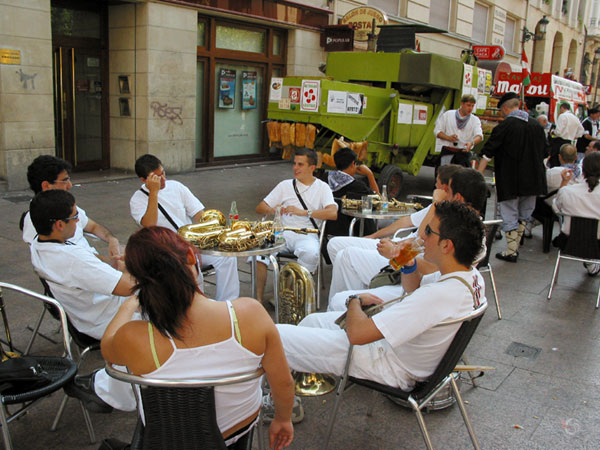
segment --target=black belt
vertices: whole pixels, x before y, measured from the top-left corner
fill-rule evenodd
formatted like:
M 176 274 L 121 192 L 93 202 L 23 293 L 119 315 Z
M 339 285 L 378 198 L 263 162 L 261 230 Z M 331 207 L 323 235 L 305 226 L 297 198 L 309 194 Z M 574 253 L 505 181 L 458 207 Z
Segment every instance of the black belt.
M 461 152 L 465 149 L 463 148 L 454 147 L 446 146 L 442 146 L 441 150 L 446 151 L 452 152 L 454 153 Z

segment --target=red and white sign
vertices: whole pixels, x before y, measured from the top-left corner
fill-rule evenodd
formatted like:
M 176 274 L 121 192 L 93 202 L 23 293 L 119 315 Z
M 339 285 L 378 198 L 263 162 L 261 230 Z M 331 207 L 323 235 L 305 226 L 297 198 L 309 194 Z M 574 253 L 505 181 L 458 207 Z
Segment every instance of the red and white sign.
M 504 57 L 505 51 L 502 45 L 498 45 L 472 45 L 473 55 L 482 60 L 500 60 Z
M 301 89 L 297 87 L 290 87 L 289 90 L 289 98 L 291 103 L 295 103 L 296 104 L 300 103 L 300 101 Z
M 319 107 L 320 87 L 320 80 L 302 80 L 301 96 L 300 109 L 302 111 L 317 112 Z

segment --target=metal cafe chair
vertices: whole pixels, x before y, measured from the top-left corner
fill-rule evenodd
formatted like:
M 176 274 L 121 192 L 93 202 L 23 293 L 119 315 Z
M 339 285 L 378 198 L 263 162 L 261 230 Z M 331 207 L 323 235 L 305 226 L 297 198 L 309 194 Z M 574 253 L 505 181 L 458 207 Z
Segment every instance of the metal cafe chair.
M 504 222 L 500 219 L 496 219 L 490 220 L 483 221 L 486 233 L 486 252 L 484 258 L 477 263 L 477 268 L 480 273 L 489 273 L 497 312 L 498 320 L 502 320 L 502 315 L 496 286 L 495 279 L 490 261 L 490 257 L 494 238 L 499 227 Z
M 59 390 L 72 380 L 77 371 L 77 364 L 73 361 L 71 352 L 66 313 L 56 300 L 22 287 L 0 281 L 0 303 L 4 304 L 3 295 L 4 289 L 16 292 L 43 302 L 53 307 L 57 312 L 61 325 L 63 346 L 65 356 L 61 357 L 43 356 L 27 356 L 30 358 L 34 358 L 51 380 L 46 386 L 30 389 L 3 391 L 0 395 L 0 420 L 5 448 L 9 450 L 13 449 L 8 424 L 22 416 L 43 398 Z M 7 319 L 3 316 L 6 335 L 10 336 Z M 19 405 L 17 410 L 9 413 L 9 406 Z M 9 338 L 9 347 L 11 342 Z
M 407 391 L 375 382 L 350 376 L 349 371 L 352 355 L 353 345 L 350 346 L 346 363 L 336 394 L 336 398 L 332 413 L 330 417 L 324 448 L 328 448 L 336 417 L 347 382 L 359 385 L 401 400 L 410 404 L 415 414 L 427 448 L 431 450 L 433 446 L 421 410 L 442 390 L 449 384 L 455 397 L 471 440 L 475 449 L 480 448 L 466 410 L 455 379 L 454 368 L 461 358 L 477 327 L 487 307 L 486 302 L 472 312 L 462 318 L 441 322 L 435 327 L 444 327 L 460 323 L 461 325 L 449 347 L 434 373 L 426 381 L 417 383 L 413 391 Z M 366 415 L 371 415 L 373 408 L 372 404 Z
M 555 283 L 556 283 L 561 259 L 573 260 L 593 264 L 600 264 L 600 243 L 597 237 L 598 223 L 600 222 L 596 219 L 571 216 L 570 228 L 570 232 L 563 249 L 559 249 L 557 256 L 552 278 L 549 288 L 547 299 L 550 300 Z M 597 310 L 600 304 L 600 287 L 599 285 L 595 307 Z
M 133 375 L 116 369 L 108 362 L 105 369 L 109 375 L 118 380 L 131 383 L 137 400 L 138 410 L 143 404 L 144 423 L 139 419 L 131 446 L 132 450 L 146 449 L 179 450 L 226 450 L 225 442 L 217 425 L 214 392 L 215 387 L 242 383 L 261 377 L 265 371 L 259 367 L 256 371 L 220 378 L 194 379 L 162 379 Z M 262 423 L 258 423 L 259 449 L 263 449 L 262 430 Z M 250 450 L 252 446 L 252 430 L 245 446 L 241 445 L 244 449 Z

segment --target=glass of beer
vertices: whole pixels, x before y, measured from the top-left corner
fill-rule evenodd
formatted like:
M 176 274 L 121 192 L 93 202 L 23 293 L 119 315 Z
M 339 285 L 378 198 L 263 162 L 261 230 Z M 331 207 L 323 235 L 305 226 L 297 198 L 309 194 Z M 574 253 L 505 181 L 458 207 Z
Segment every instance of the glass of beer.
M 414 237 L 416 238 L 406 240 L 402 242 L 402 247 L 398 256 L 390 260 L 390 264 L 395 270 L 399 270 L 400 268 L 404 266 L 408 263 L 418 255 L 424 251 L 424 240 L 418 237 Z

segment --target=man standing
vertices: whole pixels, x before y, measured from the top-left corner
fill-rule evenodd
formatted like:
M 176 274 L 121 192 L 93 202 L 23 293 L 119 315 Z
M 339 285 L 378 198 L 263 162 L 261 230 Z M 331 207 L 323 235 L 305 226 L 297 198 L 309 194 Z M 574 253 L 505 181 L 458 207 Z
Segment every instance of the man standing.
M 78 331 L 98 340 L 102 338 L 105 329 L 127 296 L 131 295 L 135 281 L 126 273 L 116 270 L 96 257 L 91 248 L 73 244 L 71 240 L 75 234 L 78 226 L 79 214 L 74 197 L 66 190 L 46 190 L 36 195 L 30 206 L 30 216 L 38 235 L 31 243 L 31 260 L 37 274 L 47 281 L 53 295 L 65 309 L 72 323 Z M 135 400 L 129 385 L 111 378 L 104 369 L 87 376 L 77 376 L 73 383 L 65 388 L 66 393 L 83 401 L 87 409 L 96 412 L 111 412 L 113 408 L 130 411 L 135 409 Z
M 559 115 L 554 132 L 555 137 L 552 142 L 551 153 L 548 163 L 549 167 L 554 167 L 560 165 L 558 158 L 559 151 L 561 146 L 566 143 L 573 144 L 577 138 L 581 137 L 584 133 L 584 129 L 578 118 L 571 111 L 571 105 L 566 102 L 562 102 L 559 108 Z
M 296 151 L 293 164 L 294 178 L 282 181 L 257 205 L 256 212 L 261 215 L 273 215 L 276 211 L 276 207 L 280 207 L 283 227 L 312 228 L 318 227 L 321 220 L 335 220 L 337 216 L 337 207 L 330 188 L 326 183 L 314 177 L 313 173 L 316 168 L 317 160 L 316 151 L 304 148 Z M 284 231 L 285 249 L 295 254 L 298 258 L 298 263 L 313 273 L 318 265 L 320 252 L 318 236 L 314 234 L 303 235 L 292 231 Z M 262 302 L 267 273 L 267 261 L 263 258 L 259 258 L 257 266 L 257 299 Z
M 502 229 L 506 234 L 507 250 L 496 254 L 496 258 L 511 262 L 517 262 L 519 242 L 534 209 L 537 196 L 546 193 L 546 178 L 543 162 L 546 139 L 543 128 L 536 120 L 529 117 L 528 113 L 519 109 L 519 95 L 511 92 L 502 96 L 498 105 L 504 120 L 493 129 L 489 139 L 483 148 L 478 170 L 483 174 L 488 162 L 493 158 L 500 214 L 503 220 Z
M 441 146 L 441 156 L 440 165 L 445 165 L 451 163 L 469 167 L 470 152 L 473 147 L 483 140 L 483 134 L 480 119 L 472 114 L 476 101 L 475 97 L 471 95 L 464 95 L 461 99 L 460 109 L 456 110 L 450 110 L 441 115 L 436 123 L 434 133 L 437 139 L 436 143 L 436 147 Z
M 137 223 L 145 227 L 150 226 L 161 226 L 176 231 L 182 226 L 201 221 L 204 205 L 191 192 L 185 185 L 173 180 L 167 180 L 161 161 L 153 155 L 147 154 L 139 157 L 135 164 L 136 173 L 144 185 L 131 196 L 130 203 L 130 211 L 133 218 Z M 219 257 L 202 255 L 202 262 L 204 266 L 212 265 L 216 273 L 216 300 L 232 300 L 239 297 L 239 279 L 237 269 L 237 259 L 233 257 Z
M 340 312 L 314 313 L 309 315 L 297 325 L 277 325 L 290 368 L 297 371 L 326 373 L 341 375 L 345 364 L 349 345 L 355 345 L 349 372 L 351 376 L 367 379 L 409 391 L 417 382 L 426 380 L 435 370 L 449 347 L 460 325 L 435 328 L 441 322 L 465 316 L 486 301 L 484 283 L 480 273 L 472 267 L 476 255 L 480 252 L 484 234 L 484 228 L 478 214 L 468 206 L 454 202 L 444 202 L 435 206 L 435 214 L 425 229 L 425 260 L 439 267 L 439 271 L 420 283 L 415 271 L 403 278 L 403 284 L 410 295 L 369 318 L 360 307 L 383 302 L 379 298 L 369 294 L 354 295 L 347 298 L 346 332 L 334 323 Z
M 594 108 L 588 109 L 588 117 L 584 119 L 581 123 L 584 129 L 584 133 L 577 141 L 577 145 L 578 161 L 584 158 L 585 153 L 588 146 L 591 142 L 598 141 L 598 120 L 600 117 L 600 110 Z
M 79 221 L 78 219 L 74 235 L 70 238 L 70 242 L 91 250 L 99 258 L 106 262 L 114 265 L 119 255 L 119 243 L 116 237 L 105 227 L 88 217 L 82 208 L 77 207 Z M 70 174 L 71 166 L 68 162 L 50 155 L 40 155 L 28 167 L 27 176 L 30 187 L 35 194 L 49 190 L 62 190 L 69 191 L 72 187 Z M 91 247 L 84 236 L 84 232 L 91 234 L 108 243 L 109 258 L 101 257 L 95 248 Z M 23 217 L 23 240 L 29 244 L 32 243 L 37 233 L 33 225 L 29 211 Z

